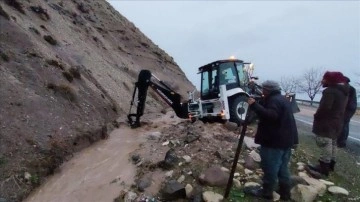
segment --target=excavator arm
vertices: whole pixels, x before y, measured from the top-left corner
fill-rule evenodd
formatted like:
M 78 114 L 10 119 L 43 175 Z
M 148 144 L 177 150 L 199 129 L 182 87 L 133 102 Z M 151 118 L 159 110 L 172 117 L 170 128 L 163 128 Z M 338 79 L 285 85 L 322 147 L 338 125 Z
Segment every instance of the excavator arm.
M 144 113 L 145 105 L 147 94 L 148 88 L 151 87 L 171 108 L 175 111 L 176 115 L 180 118 L 184 118 L 184 119 L 188 118 L 188 103 L 181 103 L 181 95 L 172 90 L 169 86 L 155 76 L 148 70 L 141 70 L 138 77 L 138 81 L 135 83 L 135 87 L 130 105 L 130 108 L 128 116 L 128 121 L 131 127 L 134 128 L 140 127 L 140 118 Z M 136 101 L 137 104 L 136 113 L 131 113 L 131 109 Z M 135 101 L 136 93 L 137 91 L 137 100 Z

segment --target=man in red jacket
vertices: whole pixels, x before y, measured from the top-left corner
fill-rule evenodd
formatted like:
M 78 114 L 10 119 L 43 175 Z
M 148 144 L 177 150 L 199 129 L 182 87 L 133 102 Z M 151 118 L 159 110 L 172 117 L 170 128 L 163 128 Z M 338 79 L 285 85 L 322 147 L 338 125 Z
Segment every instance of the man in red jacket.
M 344 113 L 348 98 L 349 89 L 348 85 L 344 85 L 345 78 L 341 72 L 329 72 L 329 71 L 324 74 L 322 81 L 322 85 L 326 88 L 323 91 L 319 106 L 314 116 L 313 126 L 312 131 L 315 135 L 315 139 L 317 144 L 321 149 L 322 151 L 318 161 L 319 163 L 317 166 L 307 165 L 310 170 L 316 171 L 328 177 L 330 171 L 334 171 L 337 143 L 337 139 L 340 135 L 343 125 Z

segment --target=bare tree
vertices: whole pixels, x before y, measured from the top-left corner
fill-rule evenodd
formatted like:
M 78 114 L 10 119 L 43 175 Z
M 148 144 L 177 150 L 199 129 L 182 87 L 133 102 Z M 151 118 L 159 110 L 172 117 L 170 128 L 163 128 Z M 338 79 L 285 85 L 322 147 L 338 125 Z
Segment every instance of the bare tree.
M 302 74 L 301 82 L 299 86 L 299 91 L 307 94 L 309 97 L 311 101 L 311 106 L 313 103 L 313 101 L 316 95 L 320 90 L 322 84 L 321 83 L 323 72 L 324 71 L 320 68 L 314 68 L 314 67 L 305 71 L 303 75 Z
M 285 93 L 292 93 L 296 92 L 298 87 L 300 83 L 300 81 L 299 79 L 294 77 L 295 76 L 291 76 L 289 77 L 281 77 L 280 85 L 282 89 Z

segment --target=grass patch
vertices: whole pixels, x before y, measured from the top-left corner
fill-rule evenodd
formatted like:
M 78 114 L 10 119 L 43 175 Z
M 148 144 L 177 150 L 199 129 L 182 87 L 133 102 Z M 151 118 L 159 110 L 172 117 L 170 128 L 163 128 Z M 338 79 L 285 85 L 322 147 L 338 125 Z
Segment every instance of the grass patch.
M 49 35 L 45 35 L 44 37 L 43 35 L 44 40 L 46 40 L 49 44 L 54 45 L 54 46 L 58 44 L 57 40 L 53 38 L 53 37 Z
M 10 59 L 8 55 L 0 50 L 0 56 L 4 61 L 9 62 Z
M 53 90 L 55 94 L 58 93 L 63 97 L 68 100 L 73 102 L 76 101 L 76 94 L 75 90 L 68 85 L 63 84 L 57 85 L 52 83 L 48 83 L 47 86 L 47 88 Z
M 47 59 L 46 62 L 48 64 L 58 68 L 62 70 L 64 70 L 64 67 L 61 62 L 58 61 L 53 59 Z
M 77 79 L 81 79 L 80 69 L 78 67 L 74 68 L 76 67 L 71 67 L 69 70 L 69 72 L 73 77 Z
M 0 167 L 4 166 L 5 164 L 6 166 L 7 160 L 4 158 L 6 157 L 0 157 Z
M 10 20 L 10 16 L 5 12 L 1 6 L 0 7 L 0 16 L 2 16 L 8 20 Z
M 20 12 L 20 13 L 25 14 L 25 11 L 21 3 L 20 3 L 16 0 L 5 0 L 6 3 L 10 6 L 14 8 Z
M 73 81 L 73 77 L 71 73 L 67 71 L 63 71 L 62 74 L 69 82 L 72 82 Z
M 357 161 L 356 156 L 342 149 L 338 149 L 337 157 L 336 160 L 335 171 L 330 174 L 326 180 L 328 180 L 335 183 L 335 186 L 339 186 L 344 188 L 349 191 L 349 196 L 335 195 L 330 194 L 332 193 L 326 192 L 323 197 L 318 197 L 317 200 L 324 201 L 346 201 L 360 197 L 360 182 L 359 184 L 360 176 L 360 172 L 359 165 L 357 165 Z M 300 141 L 299 148 L 295 152 L 294 156 L 299 160 L 305 163 L 309 161 L 315 164 L 319 158 L 321 150 L 317 146 L 315 142 L 314 136 L 307 133 L 303 133 L 299 135 Z

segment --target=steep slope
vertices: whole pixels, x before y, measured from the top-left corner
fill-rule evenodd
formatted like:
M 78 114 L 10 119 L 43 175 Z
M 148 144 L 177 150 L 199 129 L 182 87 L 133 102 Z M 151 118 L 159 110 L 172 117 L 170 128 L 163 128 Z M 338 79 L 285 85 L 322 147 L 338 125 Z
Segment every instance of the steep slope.
M 83 0 L 62 1 L 58 0 L 53 1 L 31 0 L 24 1 L 14 0 L 1 0 L 0 5 L 0 144 L 0 197 L 13 201 L 21 200 L 35 186 L 42 182 L 45 176 L 51 174 L 67 156 L 106 136 L 118 117 L 127 114 L 134 83 L 140 70 L 145 68 L 150 70 L 161 79 L 169 82 L 181 95 L 186 96 L 186 92 L 195 89 L 172 58 L 157 46 L 129 21 L 116 11 L 104 0 L 95 1 Z M 147 111 L 160 111 L 166 107 L 156 96 L 152 98 L 151 93 L 146 106 Z

